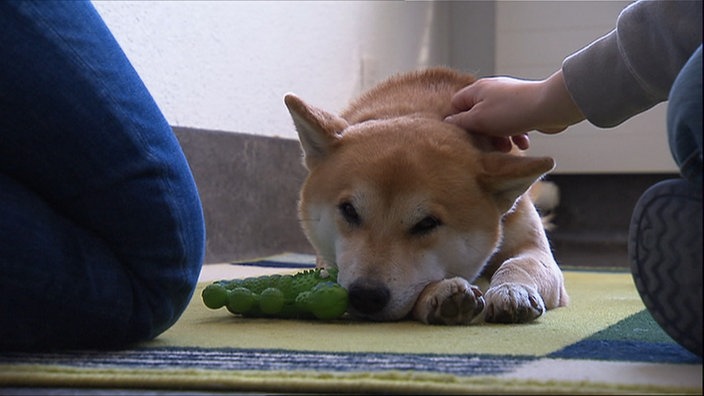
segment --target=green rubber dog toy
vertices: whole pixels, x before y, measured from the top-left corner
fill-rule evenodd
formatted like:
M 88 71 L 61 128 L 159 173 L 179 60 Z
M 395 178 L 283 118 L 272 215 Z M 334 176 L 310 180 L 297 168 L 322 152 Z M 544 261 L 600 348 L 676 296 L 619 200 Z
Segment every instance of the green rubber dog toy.
M 243 279 L 225 280 L 216 281 L 205 288 L 202 293 L 203 302 L 208 308 L 217 309 L 224 307 L 231 313 L 248 317 L 293 318 L 313 318 L 328 320 L 339 318 L 347 311 L 348 301 L 348 292 L 336 282 L 337 274 L 337 269 L 313 269 L 300 272 L 293 275 L 268 275 Z

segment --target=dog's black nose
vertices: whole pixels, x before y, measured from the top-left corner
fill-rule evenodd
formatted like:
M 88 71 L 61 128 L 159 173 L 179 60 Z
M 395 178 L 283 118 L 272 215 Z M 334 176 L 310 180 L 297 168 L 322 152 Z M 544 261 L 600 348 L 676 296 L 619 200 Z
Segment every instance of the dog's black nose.
M 364 314 L 373 314 L 382 310 L 386 305 L 390 298 L 390 290 L 382 283 L 365 279 L 361 279 L 352 283 L 348 289 L 349 303 L 357 312 Z

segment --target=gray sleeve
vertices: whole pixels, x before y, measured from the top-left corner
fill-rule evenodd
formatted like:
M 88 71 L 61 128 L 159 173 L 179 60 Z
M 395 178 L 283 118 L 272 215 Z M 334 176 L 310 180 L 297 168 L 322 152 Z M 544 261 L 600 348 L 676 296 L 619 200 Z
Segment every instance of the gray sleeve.
M 604 128 L 613 127 L 667 99 L 671 87 L 678 73 L 694 51 L 702 44 L 702 1 L 685 1 L 647 0 L 629 5 L 618 17 L 616 29 L 564 60 L 562 70 L 568 90 L 578 107 L 592 124 Z

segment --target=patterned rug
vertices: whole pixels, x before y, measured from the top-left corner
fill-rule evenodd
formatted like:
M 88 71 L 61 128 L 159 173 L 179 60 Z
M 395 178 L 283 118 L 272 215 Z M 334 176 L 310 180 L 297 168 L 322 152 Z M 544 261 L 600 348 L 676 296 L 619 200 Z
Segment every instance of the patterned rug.
M 430 326 L 410 321 L 390 323 L 372 323 L 345 319 L 331 322 L 294 320 L 248 319 L 234 316 L 223 310 L 210 310 L 203 305 L 199 291 L 212 280 L 237 278 L 261 274 L 295 272 L 313 265 L 312 256 L 286 254 L 250 262 L 206 266 L 201 276 L 201 284 L 183 317 L 173 327 L 156 339 L 128 350 L 112 351 L 74 351 L 59 353 L 0 353 L 0 387 L 88 388 L 235 392 L 412 393 L 537 393 L 541 394 L 650 393 L 702 394 L 702 360 L 678 345 L 660 329 L 645 309 L 636 291 L 630 274 L 620 271 L 565 269 L 566 286 L 571 297 L 571 306 L 551 311 L 532 324 L 516 325 L 483 324 L 461 327 Z

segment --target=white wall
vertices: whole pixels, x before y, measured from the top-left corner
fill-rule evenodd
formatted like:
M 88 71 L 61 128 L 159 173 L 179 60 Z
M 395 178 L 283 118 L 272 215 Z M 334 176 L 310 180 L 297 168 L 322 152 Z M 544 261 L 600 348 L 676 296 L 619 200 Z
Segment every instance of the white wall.
M 338 107 L 357 89 L 359 68 L 358 22 L 364 9 L 359 4 L 343 2 L 258 2 L 144 1 L 126 2 L 96 1 L 95 6 L 119 42 L 172 125 L 295 138 L 281 97 L 290 90 L 312 101 Z
M 430 42 L 435 39 L 433 32 L 434 2 L 329 1 L 221 1 L 127 1 L 121 2 L 95 1 L 94 5 L 121 45 L 171 124 L 177 126 L 296 138 L 295 132 L 282 100 L 284 93 L 293 92 L 313 104 L 331 111 L 338 111 L 363 88 L 395 72 L 432 64 L 436 58 L 445 58 Z
M 336 112 L 362 89 L 395 72 L 436 64 L 449 64 L 480 75 L 506 74 L 530 78 L 544 78 L 559 66 L 563 58 L 613 27 L 618 14 L 628 1 L 574 2 L 570 1 L 429 2 L 355 1 L 98 1 L 94 3 L 172 125 L 296 139 L 296 134 L 281 98 L 287 92 L 294 92 L 312 104 Z M 599 130 L 585 122 L 556 137 L 533 134 L 532 153 L 556 156 L 559 173 L 622 172 L 664 172 L 676 169 L 667 149 L 663 105 L 612 130 Z

